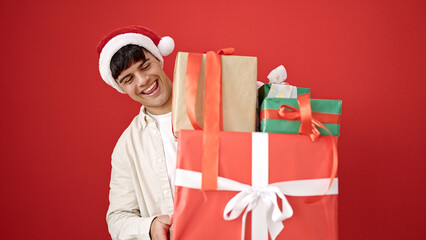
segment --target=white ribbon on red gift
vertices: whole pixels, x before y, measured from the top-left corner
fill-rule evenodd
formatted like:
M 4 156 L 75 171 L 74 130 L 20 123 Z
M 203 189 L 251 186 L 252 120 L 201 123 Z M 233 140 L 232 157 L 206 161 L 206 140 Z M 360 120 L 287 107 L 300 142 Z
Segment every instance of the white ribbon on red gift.
M 253 226 L 257 226 L 252 229 L 252 239 L 267 239 L 268 232 L 271 234 L 271 239 L 275 239 L 284 227 L 282 221 L 289 218 L 293 215 L 293 210 L 285 197 L 277 187 L 271 186 L 265 187 L 253 187 L 242 191 L 229 201 L 225 208 L 223 215 L 225 220 L 233 220 L 239 217 L 240 214 L 244 211 L 242 219 L 242 228 L 241 239 L 244 239 L 245 235 L 245 227 L 246 217 L 249 212 L 252 211 L 252 219 L 266 219 L 266 222 L 258 222 L 256 220 Z M 276 196 L 282 200 L 282 204 L 283 210 L 281 211 L 278 205 Z M 260 224 L 265 226 L 259 227 Z M 268 214 L 272 216 L 268 218 Z M 263 231 L 267 229 L 268 231 Z
M 242 230 L 241 239 L 244 239 L 246 216 L 252 210 L 252 239 L 268 239 L 268 231 L 272 240 L 275 240 L 284 227 L 282 221 L 289 218 L 293 215 L 293 211 L 285 195 L 290 196 L 309 196 L 334 195 L 338 194 L 338 180 L 336 177 L 329 189 L 330 178 L 288 181 L 269 184 L 268 137 L 268 133 L 252 132 L 252 186 L 248 185 L 229 179 L 218 177 L 218 190 L 227 191 L 239 191 L 239 193 L 230 200 L 226 206 L 223 215 L 225 220 L 233 220 L 239 217 L 243 212 L 242 223 Z M 193 171 L 181 169 L 176 169 L 175 185 L 178 186 L 196 189 L 201 189 L 201 173 Z M 277 198 L 281 199 L 282 203 L 282 211 L 278 205 Z

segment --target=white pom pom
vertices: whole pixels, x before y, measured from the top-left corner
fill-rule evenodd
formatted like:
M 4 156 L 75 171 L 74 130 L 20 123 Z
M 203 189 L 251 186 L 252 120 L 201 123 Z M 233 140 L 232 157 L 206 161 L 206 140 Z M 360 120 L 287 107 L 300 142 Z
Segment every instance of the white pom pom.
M 158 50 L 159 48 L 160 53 L 162 56 L 166 56 L 173 52 L 175 46 L 174 41 L 171 37 L 167 36 L 164 36 L 160 41 L 158 45 Z

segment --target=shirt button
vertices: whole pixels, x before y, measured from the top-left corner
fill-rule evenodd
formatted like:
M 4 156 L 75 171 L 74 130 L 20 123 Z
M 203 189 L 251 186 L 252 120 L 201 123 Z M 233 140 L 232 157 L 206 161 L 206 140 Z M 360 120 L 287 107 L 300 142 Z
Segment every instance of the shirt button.
M 165 195 L 169 193 L 169 190 L 164 190 L 164 193 Z
M 158 162 L 162 162 L 163 160 L 164 159 L 160 158 L 159 157 Z

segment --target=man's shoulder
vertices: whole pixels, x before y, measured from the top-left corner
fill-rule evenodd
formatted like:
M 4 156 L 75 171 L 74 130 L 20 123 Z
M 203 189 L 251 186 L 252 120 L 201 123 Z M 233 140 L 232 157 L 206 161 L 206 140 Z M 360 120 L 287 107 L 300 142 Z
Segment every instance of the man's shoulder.
M 142 134 L 143 130 L 144 121 L 146 121 L 145 116 L 145 115 L 141 113 L 137 115 L 136 115 L 128 126 L 123 132 L 119 138 L 114 149 L 114 152 L 123 147 L 127 145 L 132 143 L 132 138 L 137 137 Z

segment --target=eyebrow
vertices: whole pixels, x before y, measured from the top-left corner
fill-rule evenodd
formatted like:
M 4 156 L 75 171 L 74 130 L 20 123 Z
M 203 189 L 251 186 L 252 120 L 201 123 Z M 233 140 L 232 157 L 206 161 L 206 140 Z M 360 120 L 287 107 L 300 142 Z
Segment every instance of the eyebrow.
M 120 85 L 124 80 L 125 79 L 131 74 L 128 74 L 124 76 L 119 80 Z M 141 62 L 141 64 L 137 67 L 139 68 L 144 64 L 146 64 L 144 63 L 148 61 L 151 59 L 147 58 L 145 60 Z

